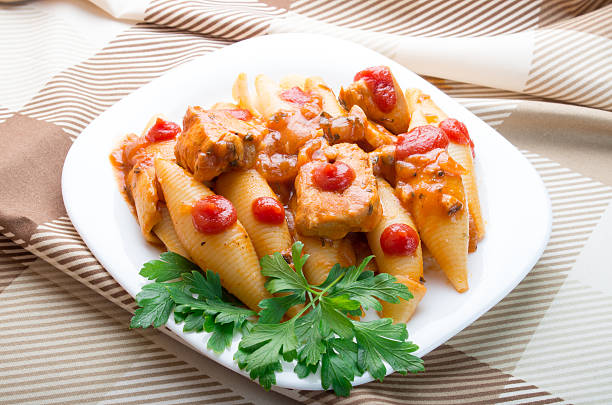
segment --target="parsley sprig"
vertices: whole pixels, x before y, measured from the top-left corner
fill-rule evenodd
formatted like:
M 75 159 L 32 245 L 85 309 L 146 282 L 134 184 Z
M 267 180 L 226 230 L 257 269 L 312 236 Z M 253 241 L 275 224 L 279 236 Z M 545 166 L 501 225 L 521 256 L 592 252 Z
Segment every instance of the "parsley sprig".
M 141 292 L 137 294 L 136 301 L 140 308 L 136 310 L 130 324 L 131 328 L 159 327 L 165 325 L 174 309 L 174 318 L 177 323 L 184 322 L 183 332 L 212 332 L 206 347 L 220 354 L 230 345 L 236 332 L 246 333 L 251 324 L 247 320 L 257 314 L 253 311 L 233 304 L 223 288 L 218 274 L 209 270 L 202 274 L 198 266 L 176 253 L 168 252 L 161 254 L 160 260 L 153 260 L 144 264 L 140 272 L 141 275 L 154 282 L 143 286 Z
M 410 291 L 392 276 L 382 273 L 377 275 L 364 269 L 372 257 L 366 258 L 360 265 L 344 268 L 337 264 L 332 267 L 326 280 L 321 285 L 310 285 L 301 271 L 309 255 L 302 254 L 303 244 L 297 241 L 292 248 L 292 268 L 279 252 L 262 258 L 260 263 L 262 274 L 267 277 L 266 288 L 277 296 L 261 301 L 258 320 L 254 320 L 255 312 L 240 306 L 222 289 L 219 276 L 210 270 L 203 275 L 195 264 L 174 253 L 163 253 L 161 259 L 145 263 L 140 274 L 155 282 L 144 286 L 136 298 L 139 308 L 132 319 L 131 327 L 161 326 L 166 323 L 173 309 L 176 322 L 184 322 L 184 332 L 205 330 L 212 333 L 207 346 L 219 353 L 229 347 L 235 334 L 241 332 L 242 338 L 234 357 L 240 367 L 267 390 L 276 383 L 276 372 L 283 371 L 283 362 L 296 361 L 294 371 L 300 379 L 320 370 L 321 384 L 324 389 L 332 388 L 338 396 L 349 396 L 354 378 L 368 372 L 375 378 L 382 381 L 386 373 L 385 362 L 402 374 L 424 370 L 422 360 L 412 354 L 419 347 L 409 341 L 405 324 L 393 324 L 390 318 L 362 321 L 353 319 L 367 309 L 382 310 L 381 301 L 395 303 L 413 298 Z
M 352 319 L 348 315 L 359 316 L 363 309 L 383 310 L 380 300 L 399 304 L 400 299 L 409 300 L 412 296 L 407 287 L 390 275 L 382 273 L 377 275 L 364 269 L 372 257 L 366 258 L 360 265 L 344 268 L 335 264 L 324 282 L 317 286 L 309 284 L 303 274 L 302 268 L 309 255 L 302 255 L 303 244 L 296 242 L 292 249 L 293 269 L 279 253 L 262 258 L 261 262 L 262 274 L 268 277 L 266 288 L 273 294 L 281 293 L 285 295 L 262 300 L 259 320 L 241 341 L 235 357 L 241 368 L 249 372 L 252 379 L 257 379 L 264 388 L 269 389 L 275 382 L 275 372 L 282 370 L 282 361 L 297 360 L 296 373 L 301 379 L 320 369 L 323 389 L 332 388 L 339 396 L 349 396 L 353 379 L 367 371 L 375 378 L 382 380 L 386 373 L 385 361 L 396 371 L 402 373 L 423 371 L 422 360 L 411 354 L 419 348 L 407 340 L 408 334 L 404 324 L 393 324 L 390 318 L 371 321 L 359 321 Z M 297 304 L 304 304 L 303 308 L 287 321 L 279 323 L 290 307 Z

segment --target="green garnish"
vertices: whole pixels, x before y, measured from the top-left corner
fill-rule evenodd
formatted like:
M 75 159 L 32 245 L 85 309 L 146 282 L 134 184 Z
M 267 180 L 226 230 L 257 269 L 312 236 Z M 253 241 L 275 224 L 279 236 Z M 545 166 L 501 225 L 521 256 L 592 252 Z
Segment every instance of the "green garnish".
M 202 274 L 198 266 L 176 253 L 166 252 L 161 255 L 161 260 L 153 260 L 144 264 L 140 272 L 141 275 L 155 282 L 143 286 L 142 291 L 136 295 L 136 301 L 139 306 L 131 320 L 130 328 L 145 328 L 150 326 L 159 327 L 165 324 L 174 309 L 174 318 L 177 323 L 184 322 L 183 332 L 212 332 L 206 347 L 220 354 L 229 347 L 235 334 L 239 332 L 246 333 L 249 326 L 248 318 L 257 315 L 254 311 L 227 302 L 218 274 L 209 270 Z
M 213 333 L 207 346 L 217 352 L 226 350 L 237 331 L 243 335 L 234 357 L 241 369 L 246 371 L 267 390 L 276 382 L 276 372 L 283 371 L 282 361 L 297 361 L 295 372 L 300 379 L 320 370 L 323 389 L 332 388 L 338 396 L 349 396 L 354 378 L 368 372 L 381 382 L 386 373 L 385 362 L 402 374 L 424 371 L 422 360 L 412 354 L 419 347 L 409 341 L 405 324 L 393 324 L 390 318 L 367 321 L 355 321 L 347 315 L 360 315 L 363 309 L 382 310 L 380 300 L 395 303 L 413 298 L 408 288 L 390 275 L 363 270 L 372 257 L 365 258 L 360 265 L 344 268 L 335 264 L 324 282 L 317 286 L 309 284 L 303 274 L 302 268 L 309 255 L 302 255 L 303 244 L 297 241 L 292 248 L 293 269 L 279 252 L 265 257 L 260 261 L 262 274 L 269 278 L 265 286 L 271 293 L 280 295 L 260 302 L 259 318 L 254 321 L 255 312 L 226 301 L 218 275 L 209 269 L 203 277 L 196 265 L 174 253 L 163 253 L 161 259 L 145 263 L 140 274 L 156 282 L 144 286 L 136 299 L 140 307 L 132 319 L 131 327 L 162 326 L 174 308 L 175 321 L 184 323 L 184 332 L 205 330 Z M 299 309 L 287 321 L 287 311 L 297 305 Z

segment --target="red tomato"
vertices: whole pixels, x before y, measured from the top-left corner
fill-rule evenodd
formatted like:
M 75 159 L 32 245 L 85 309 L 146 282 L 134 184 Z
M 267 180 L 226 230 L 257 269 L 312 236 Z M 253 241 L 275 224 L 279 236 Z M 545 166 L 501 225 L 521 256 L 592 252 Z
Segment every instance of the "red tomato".
M 155 124 L 151 127 L 146 136 L 146 139 L 150 142 L 154 142 L 172 139 L 181 132 L 181 128 L 176 124 L 172 122 L 164 120 L 161 118 L 157 118 Z
M 279 95 L 281 99 L 287 102 L 294 103 L 299 105 L 303 105 L 307 103 L 312 99 L 311 95 L 303 91 L 303 90 L 296 86 L 290 89 L 282 91 Z
M 192 218 L 194 226 L 198 232 L 209 234 L 216 234 L 222 232 L 232 226 L 237 220 L 236 210 L 231 202 L 225 198 L 219 195 L 212 195 L 200 199 L 194 206 L 192 210 Z
M 252 115 L 249 110 L 243 109 L 230 109 L 226 110 L 223 111 L 226 111 L 235 118 L 243 121 L 247 121 L 251 119 L 252 119 Z
M 252 202 L 252 211 L 257 220 L 264 223 L 271 224 L 281 224 L 285 219 L 285 212 L 284 208 L 279 201 L 271 197 L 259 197 Z
M 396 146 L 396 158 L 401 159 L 416 154 L 423 154 L 438 148 L 443 149 L 447 147 L 449 143 L 449 140 L 445 132 L 439 128 L 432 125 L 426 125 L 413 128 L 409 133 L 398 135 Z
M 325 191 L 342 192 L 352 184 L 356 176 L 354 171 L 351 167 L 344 163 L 339 161 L 332 163 L 322 163 L 315 168 L 313 172 L 313 180 L 316 186 Z
M 419 245 L 419 237 L 417 233 L 413 228 L 406 224 L 400 223 L 396 223 L 390 225 L 385 228 L 381 235 L 380 240 L 381 247 L 384 253 L 390 255 L 414 255 Z
M 465 145 L 469 144 L 472 150 L 472 154 L 474 154 L 474 144 L 470 137 L 469 133 L 465 125 L 460 121 L 456 119 L 452 118 L 447 118 L 438 125 L 446 134 L 451 142 Z
M 373 96 L 373 100 L 380 110 L 384 113 L 388 113 L 392 111 L 397 101 L 397 97 L 395 91 L 392 74 L 389 68 L 385 66 L 378 66 L 368 68 L 357 73 L 354 78 L 354 82 L 363 79 L 371 92 Z

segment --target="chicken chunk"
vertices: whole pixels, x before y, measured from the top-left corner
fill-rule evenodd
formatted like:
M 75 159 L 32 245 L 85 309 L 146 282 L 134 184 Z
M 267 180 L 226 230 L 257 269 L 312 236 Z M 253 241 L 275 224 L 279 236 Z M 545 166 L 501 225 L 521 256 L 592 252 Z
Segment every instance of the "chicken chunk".
M 298 232 L 303 235 L 334 239 L 340 239 L 350 232 L 366 232 L 372 230 L 379 221 L 382 213 L 376 182 L 368 155 L 356 145 L 347 143 L 341 143 L 331 146 L 324 146 L 321 153 L 312 153 L 313 160 L 301 166 L 295 181 L 295 222 Z M 331 162 L 341 162 L 349 166 L 355 172 L 355 177 L 351 184 L 341 191 L 323 191 L 316 183 L 313 176 L 318 167 Z
M 268 132 L 264 126 L 252 120 L 247 110 L 233 110 L 229 109 L 205 110 L 197 106 L 188 108 L 184 118 L 183 131 L 178 137 L 175 154 L 178 163 L 193 173 L 195 179 L 202 181 L 211 180 L 222 173 L 237 168 L 246 168 L 251 166 L 255 159 L 257 142 Z
M 355 81 L 345 88 L 341 88 L 339 95 L 340 101 L 349 109 L 355 105 L 361 107 L 369 119 L 379 123 L 394 134 L 398 134 L 407 131 L 410 121 L 410 116 L 404 94 L 388 67 L 380 66 L 367 69 L 355 75 Z

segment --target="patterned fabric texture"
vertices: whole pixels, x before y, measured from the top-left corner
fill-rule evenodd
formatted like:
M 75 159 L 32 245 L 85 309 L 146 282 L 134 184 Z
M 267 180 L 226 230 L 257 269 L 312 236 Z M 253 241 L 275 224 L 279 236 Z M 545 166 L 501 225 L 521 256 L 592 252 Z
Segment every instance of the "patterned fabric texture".
M 154 0 L 137 10 L 122 15 L 122 2 L 100 0 L 93 2 L 118 18 L 129 15 L 130 21 L 112 19 L 85 2 L 29 2 L 0 6 L 0 315 L 0 403 L 251 403 L 366 404 L 551 403 L 612 404 L 612 253 L 609 248 L 612 225 L 612 2 L 595 0 L 483 1 L 356 1 Z M 68 149 L 87 125 L 117 101 L 176 66 L 248 37 L 283 32 L 308 32 L 328 34 L 359 42 L 406 65 L 452 96 L 520 148 L 542 177 L 552 202 L 553 224 L 551 239 L 543 255 L 521 284 L 496 306 L 455 337 L 425 357 L 427 372 L 414 376 L 390 375 L 383 383 L 375 382 L 356 387 L 349 398 L 339 399 L 329 392 L 278 389 L 270 394 L 155 331 L 129 331 L 126 326 L 135 302 L 94 258 L 68 219 L 61 199 L 60 172 Z

